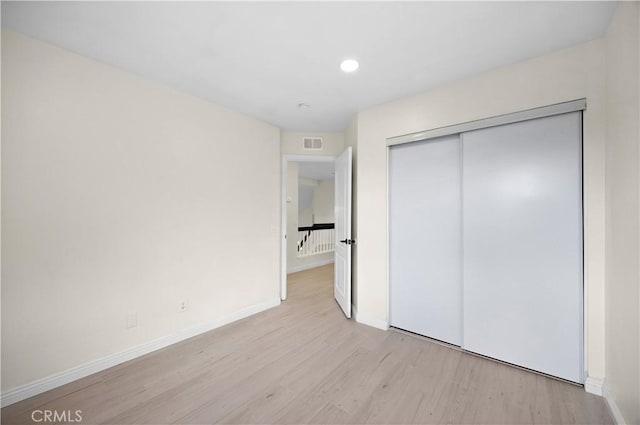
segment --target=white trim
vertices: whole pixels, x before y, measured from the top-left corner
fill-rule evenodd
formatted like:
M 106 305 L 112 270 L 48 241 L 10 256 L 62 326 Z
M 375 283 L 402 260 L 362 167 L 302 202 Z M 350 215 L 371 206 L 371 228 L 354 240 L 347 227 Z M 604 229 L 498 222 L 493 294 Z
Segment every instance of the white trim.
M 584 386 L 586 392 L 594 395 L 603 396 L 603 387 L 604 383 L 602 379 L 594 378 L 588 376 L 585 381 Z
M 159 338 L 131 348 L 75 367 L 37 380 L 3 392 L 0 398 L 0 405 L 4 407 L 61 386 L 128 361 L 204 333 L 279 305 L 281 299 L 275 298 L 265 302 L 247 307 L 219 319 L 213 322 L 180 331 L 174 334 Z
M 336 157 L 335 156 L 319 155 L 308 154 L 308 155 L 284 154 L 282 156 L 284 160 L 295 162 L 331 162 L 335 161 Z
M 280 253 L 280 299 L 284 301 L 287 297 L 287 241 L 286 237 L 287 231 L 287 197 L 288 175 L 287 169 L 288 167 L 287 158 L 283 155 L 281 167 L 281 208 L 280 215 L 281 213 L 280 246 L 281 246 Z
M 614 420 L 617 425 L 624 425 L 627 423 L 624 418 L 620 410 L 611 395 L 607 385 L 605 384 L 603 387 L 604 397 L 608 408 Z
M 298 272 L 330 264 L 334 263 L 334 259 L 332 256 L 332 258 L 301 265 L 288 268 L 287 274 L 288 273 L 289 274 Z
M 362 315 L 358 312 L 356 307 L 352 303 L 352 316 L 358 323 L 376 328 L 386 331 L 389 329 L 389 324 L 385 321 L 368 317 Z
M 387 145 L 385 162 L 386 166 L 385 180 L 386 202 L 386 208 L 385 212 L 386 216 L 385 224 L 386 228 L 386 240 L 387 242 L 385 248 L 386 270 L 386 297 L 387 301 L 386 306 L 386 315 L 387 321 L 385 330 L 389 328 L 391 321 L 391 317 L 392 313 L 391 308 L 391 291 L 390 284 L 391 286 L 390 275 L 391 277 L 390 248 L 391 243 L 390 224 L 390 168 L 389 164 L 390 158 L 390 147 Z
M 467 122 L 423 131 L 406 135 L 387 138 L 387 146 L 413 142 L 485 128 L 555 115 L 572 112 L 580 111 L 586 109 L 586 99 L 583 98 L 566 102 L 500 115 Z

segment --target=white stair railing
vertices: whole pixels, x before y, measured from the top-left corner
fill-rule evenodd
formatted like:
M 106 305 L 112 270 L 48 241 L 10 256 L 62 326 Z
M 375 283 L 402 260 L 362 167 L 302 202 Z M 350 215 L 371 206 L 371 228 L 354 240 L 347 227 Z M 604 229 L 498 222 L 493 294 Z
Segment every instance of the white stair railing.
M 332 227 L 331 229 L 323 229 L 303 230 L 298 232 L 298 257 L 302 257 L 332 252 L 334 251 L 335 237 L 335 231 Z

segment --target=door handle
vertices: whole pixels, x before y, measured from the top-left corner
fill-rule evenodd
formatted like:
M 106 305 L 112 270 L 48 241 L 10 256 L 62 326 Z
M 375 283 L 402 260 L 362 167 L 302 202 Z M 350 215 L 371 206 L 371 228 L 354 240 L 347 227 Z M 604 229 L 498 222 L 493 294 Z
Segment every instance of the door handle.
M 351 239 L 346 239 L 338 241 L 341 243 L 346 243 L 344 244 L 350 245 L 355 244 L 356 241 Z

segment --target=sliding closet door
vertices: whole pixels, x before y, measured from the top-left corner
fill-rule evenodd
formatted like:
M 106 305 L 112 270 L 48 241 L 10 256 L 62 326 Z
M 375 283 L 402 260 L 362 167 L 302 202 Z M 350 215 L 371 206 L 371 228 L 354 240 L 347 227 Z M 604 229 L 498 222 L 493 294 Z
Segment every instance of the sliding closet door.
M 461 309 L 460 292 L 461 288 L 460 231 L 461 226 L 460 153 L 459 135 L 391 147 L 390 152 L 389 190 L 390 194 L 390 317 L 392 326 L 458 345 L 461 343 Z
M 559 115 L 463 133 L 463 201 L 464 349 L 576 382 L 583 382 L 582 373 L 582 257 L 581 112 Z

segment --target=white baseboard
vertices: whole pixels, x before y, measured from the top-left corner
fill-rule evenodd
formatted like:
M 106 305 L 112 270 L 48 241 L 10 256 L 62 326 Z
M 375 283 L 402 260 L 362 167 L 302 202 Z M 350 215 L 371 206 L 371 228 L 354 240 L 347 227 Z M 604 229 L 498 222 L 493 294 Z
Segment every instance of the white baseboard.
M 352 305 L 352 315 L 357 322 L 362 324 L 380 329 L 385 331 L 389 329 L 389 324 L 385 321 L 380 320 L 371 318 L 358 313 L 357 309 L 356 309 L 355 305 Z
M 614 421 L 617 425 L 624 425 L 627 423 L 624 418 L 614 399 L 612 397 L 605 383 L 603 389 L 604 397 L 607 405 L 613 417 Z
M 318 267 L 333 263 L 334 263 L 334 258 L 329 258 L 331 259 L 327 259 L 319 261 L 298 266 L 290 267 L 287 268 L 287 274 L 295 273 L 298 272 Z
M 265 302 L 247 307 L 210 323 L 183 330 L 171 335 L 160 338 L 103 358 L 97 359 L 62 372 L 57 373 L 20 386 L 4 392 L 0 397 L 0 405 L 4 407 L 82 378 L 171 345 L 212 330 L 279 305 L 281 301 L 279 297 Z
M 604 394 L 603 389 L 604 383 L 602 379 L 595 378 L 591 377 L 587 377 L 585 381 L 584 387 L 586 392 L 596 395 L 601 396 Z

